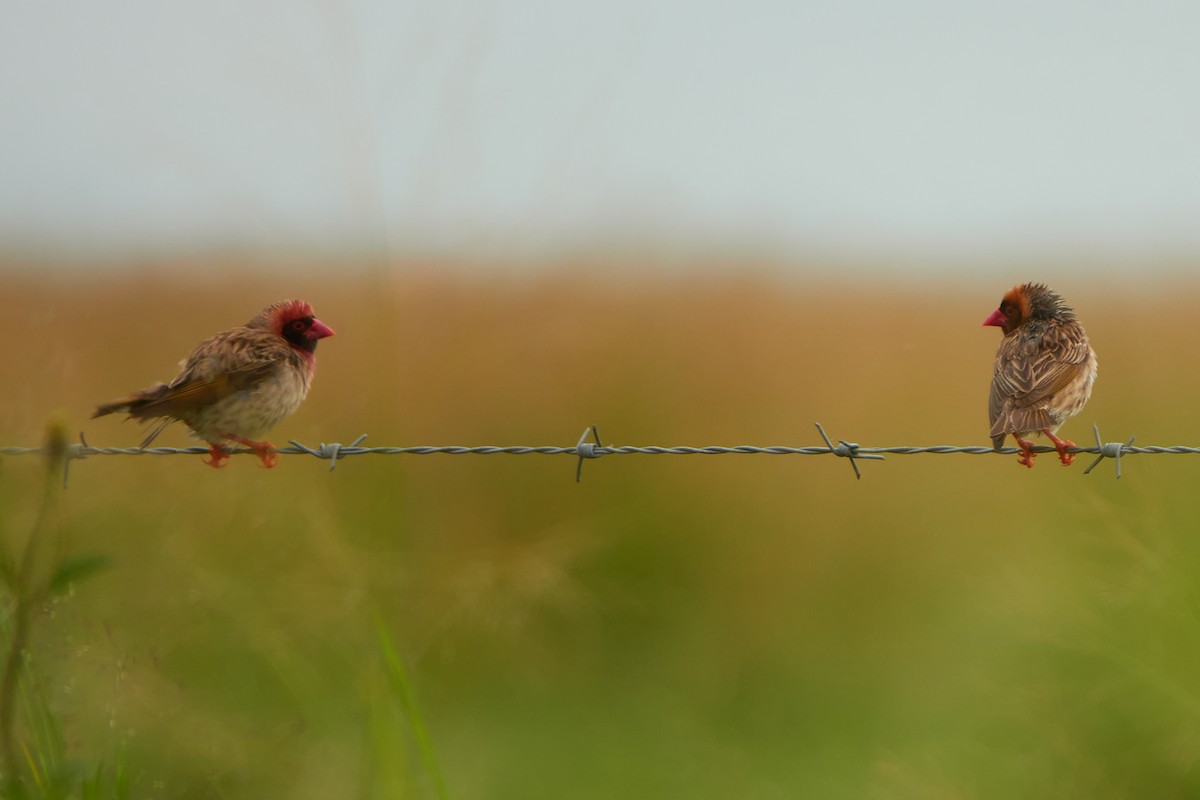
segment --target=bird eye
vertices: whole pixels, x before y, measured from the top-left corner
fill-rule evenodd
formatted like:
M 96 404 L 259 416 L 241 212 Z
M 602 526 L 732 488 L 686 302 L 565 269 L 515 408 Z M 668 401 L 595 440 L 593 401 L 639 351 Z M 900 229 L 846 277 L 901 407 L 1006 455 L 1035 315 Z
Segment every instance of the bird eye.
M 289 324 L 294 330 L 301 331 L 305 330 L 306 326 L 303 320 L 295 320 Z

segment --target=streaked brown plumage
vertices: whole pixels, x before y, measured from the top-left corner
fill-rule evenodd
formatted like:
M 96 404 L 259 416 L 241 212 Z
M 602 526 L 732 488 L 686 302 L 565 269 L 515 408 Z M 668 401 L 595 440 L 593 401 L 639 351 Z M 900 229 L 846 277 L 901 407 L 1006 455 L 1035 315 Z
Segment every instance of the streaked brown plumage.
M 265 467 L 274 467 L 278 459 L 272 444 L 257 439 L 297 409 L 308 392 L 315 369 L 315 349 L 319 339 L 334 335 L 334 331 L 315 317 L 311 305 L 301 300 L 287 300 L 268 306 L 244 325 L 218 333 L 199 344 L 182 364 L 182 371 L 168 384 L 160 383 L 98 407 L 92 418 L 125 411 L 131 419 L 159 421 L 140 446 L 147 448 L 162 430 L 173 421 L 183 421 L 197 437 L 209 443 L 211 458 L 204 462 L 214 467 L 223 467 L 229 456 L 223 446 L 238 442 L 255 450 Z
M 1035 433 L 1044 434 L 1052 441 L 1064 466 L 1072 464 L 1073 455 L 1065 450 L 1076 443 L 1056 437 L 1055 432 L 1064 421 L 1079 412 L 1090 397 L 1097 372 L 1097 360 L 1082 326 L 1071 309 L 1057 293 L 1040 283 L 1028 283 L 1014 287 L 1005 295 L 999 307 L 982 324 L 1002 328 L 1004 336 L 997 351 L 989 399 L 990 434 L 995 449 L 1000 451 L 1007 436 L 1012 433 L 1022 451 L 1019 463 L 1031 468 L 1035 457 L 1032 443 L 1023 437 Z

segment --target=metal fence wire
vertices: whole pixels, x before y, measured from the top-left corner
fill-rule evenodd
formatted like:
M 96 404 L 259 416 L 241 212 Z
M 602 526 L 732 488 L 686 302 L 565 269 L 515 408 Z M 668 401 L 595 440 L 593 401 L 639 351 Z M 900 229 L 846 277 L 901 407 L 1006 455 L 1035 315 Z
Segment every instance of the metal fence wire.
M 574 446 L 362 446 L 367 434 L 361 435 L 349 444 L 325 443 L 313 448 L 291 439 L 290 446 L 277 449 L 279 455 L 305 455 L 330 461 L 330 472 L 343 458 L 367 455 L 531 455 L 568 455 L 576 458 L 576 482 L 581 481 L 583 460 L 621 455 L 830 455 L 848 459 L 857 479 L 862 477 L 858 461 L 884 460 L 886 455 L 951 454 L 984 455 L 994 454 L 1011 455 L 1021 451 L 1015 447 L 1004 447 L 997 451 L 988 446 L 956 446 L 950 445 L 871 447 L 843 440 L 832 440 L 819 422 L 814 424 L 825 445 L 799 447 L 779 445 L 767 446 L 606 446 L 601 443 L 596 426 L 587 426 Z M 1117 479 L 1122 476 L 1121 457 L 1135 454 L 1199 454 L 1200 447 L 1180 446 L 1133 446 L 1134 436 L 1126 442 L 1102 442 L 1098 427 L 1094 424 L 1095 446 L 1067 448 L 1069 453 L 1098 456 L 1082 473 L 1088 474 L 1105 458 L 1114 459 Z M 64 486 L 71 461 L 98 456 L 151 456 L 208 454 L 210 449 L 200 445 L 183 448 L 164 447 L 130 448 L 95 447 L 89 445 L 81 432 L 79 443 L 68 445 L 64 470 Z M 0 455 L 32 455 L 44 453 L 43 447 L 0 447 Z M 1056 452 L 1054 447 L 1034 446 L 1033 453 Z M 248 448 L 230 448 L 230 454 L 252 453 Z

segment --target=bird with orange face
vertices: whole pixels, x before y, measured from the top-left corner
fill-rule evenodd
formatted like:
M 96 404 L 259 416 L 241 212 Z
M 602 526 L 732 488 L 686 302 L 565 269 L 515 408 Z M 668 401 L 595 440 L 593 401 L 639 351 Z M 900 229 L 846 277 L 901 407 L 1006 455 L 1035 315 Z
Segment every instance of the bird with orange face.
M 183 370 L 169 384 L 159 383 L 98 407 L 92 418 L 123 411 L 136 420 L 159 420 L 140 446 L 145 448 L 173 421 L 183 421 L 195 436 L 209 443 L 210 458 L 203 462 L 215 468 L 224 467 L 230 455 L 224 448 L 232 442 L 254 449 L 265 468 L 275 467 L 279 459 L 272 444 L 258 439 L 298 408 L 308 392 L 315 370 L 315 350 L 319 339 L 335 335 L 332 329 L 316 318 L 310 304 L 301 300 L 287 300 L 268 306 L 245 324 L 216 334 L 200 343 L 181 364 Z
M 1097 372 L 1097 358 L 1074 312 L 1057 293 L 1040 283 L 1026 283 L 1015 287 L 1005 294 L 999 307 L 984 321 L 982 325 L 1000 327 L 1004 334 L 996 354 L 989 400 L 990 435 L 995 450 L 999 451 L 1008 435 L 1013 435 L 1021 452 L 1019 463 L 1032 469 L 1034 461 L 1033 444 L 1025 438 L 1035 433 L 1043 434 L 1051 440 L 1064 467 L 1072 463 L 1074 455 L 1066 450 L 1076 444 L 1054 434 L 1068 418 L 1078 413 L 1090 397 Z

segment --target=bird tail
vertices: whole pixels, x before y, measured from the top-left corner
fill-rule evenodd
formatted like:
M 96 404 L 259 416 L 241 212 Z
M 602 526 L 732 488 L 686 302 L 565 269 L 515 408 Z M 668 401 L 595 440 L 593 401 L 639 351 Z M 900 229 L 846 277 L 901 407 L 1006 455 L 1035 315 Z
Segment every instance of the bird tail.
M 1044 408 L 1025 407 L 1009 409 L 999 414 L 994 421 L 990 434 L 995 452 L 1001 450 L 1008 435 L 1042 431 L 1049 429 L 1056 429 L 1059 424 Z
M 91 416 L 93 419 L 114 413 L 123 412 L 135 418 L 144 418 L 155 415 L 138 413 L 141 409 L 161 398 L 166 394 L 168 387 L 165 383 L 160 383 L 110 402 L 99 405 Z
M 153 404 L 162 400 L 169 390 L 168 384 L 160 383 L 110 402 L 99 405 L 92 415 L 92 419 L 114 413 L 125 412 L 132 418 L 142 420 L 150 420 L 158 418 L 139 447 L 143 449 L 149 446 L 154 440 L 174 419 L 161 413 L 161 407 L 155 408 Z

